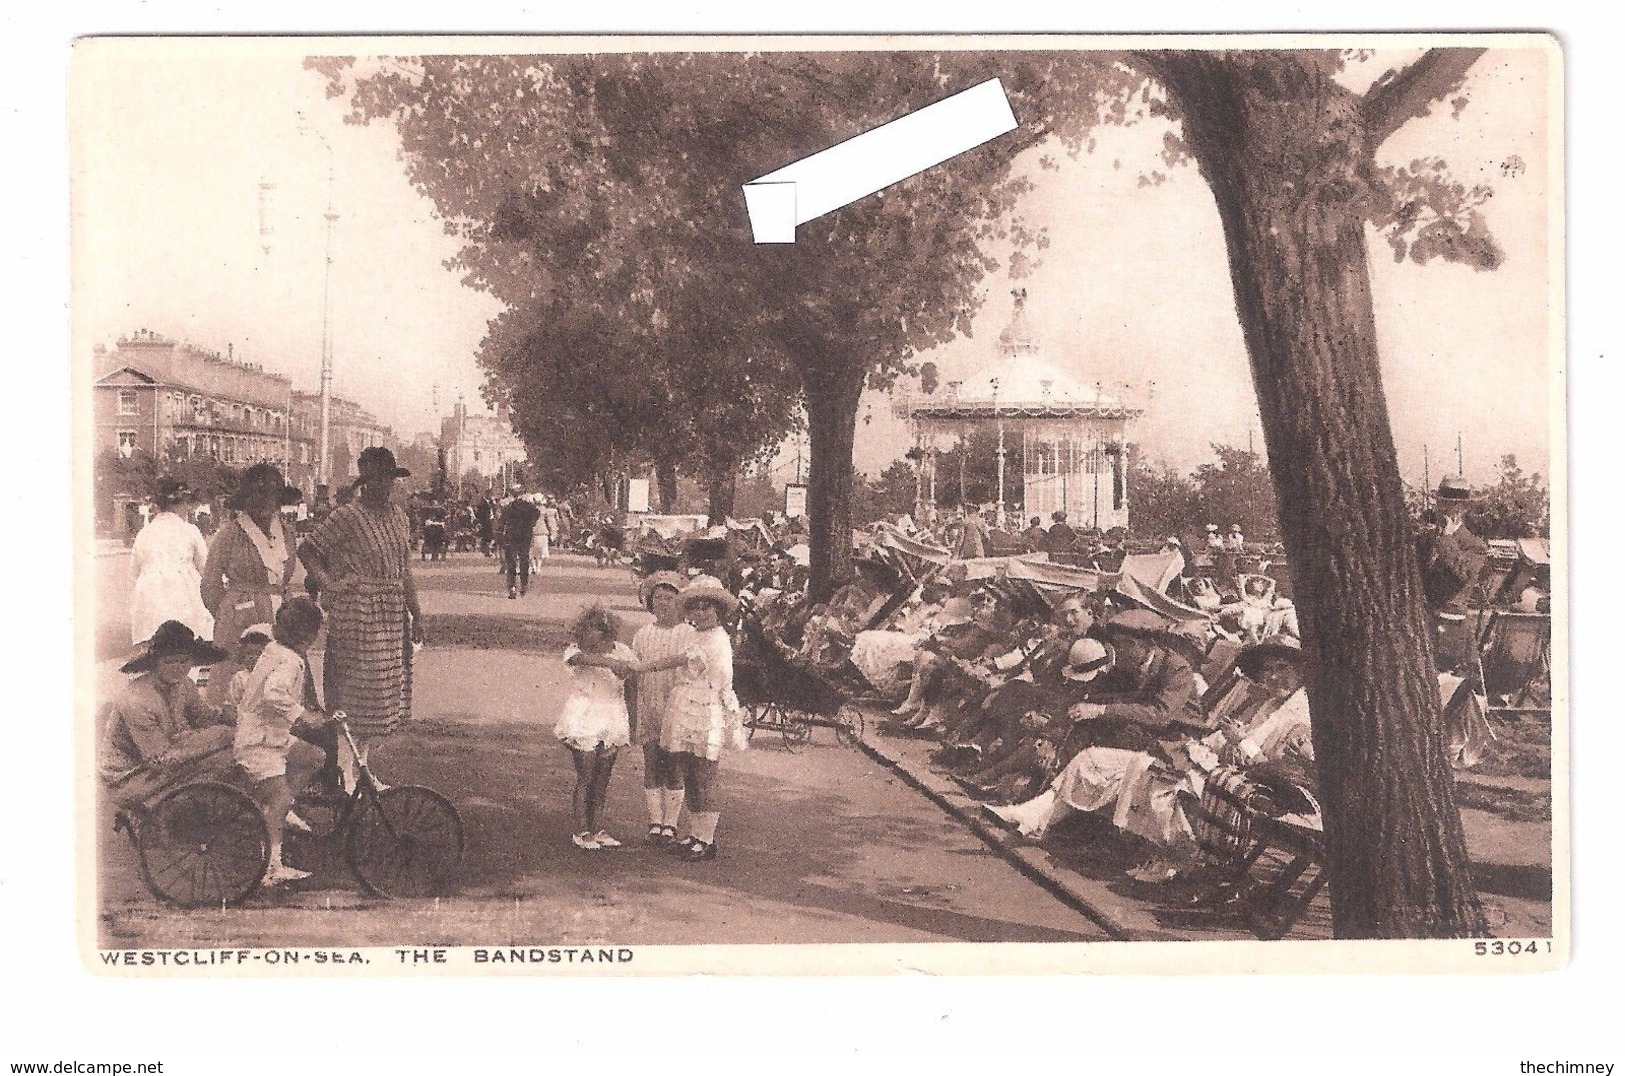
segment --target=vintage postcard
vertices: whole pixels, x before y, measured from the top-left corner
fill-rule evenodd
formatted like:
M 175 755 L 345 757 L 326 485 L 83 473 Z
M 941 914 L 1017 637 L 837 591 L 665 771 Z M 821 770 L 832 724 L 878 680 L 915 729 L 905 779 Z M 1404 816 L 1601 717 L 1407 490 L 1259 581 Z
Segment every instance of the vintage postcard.
M 85 38 L 74 46 L 71 89 L 73 356 L 78 487 L 80 922 L 86 964 L 112 975 L 860 973 L 897 972 L 1538 971 L 1562 965 L 1569 945 L 1562 54 L 1549 36 L 1350 35 L 1220 37 Z

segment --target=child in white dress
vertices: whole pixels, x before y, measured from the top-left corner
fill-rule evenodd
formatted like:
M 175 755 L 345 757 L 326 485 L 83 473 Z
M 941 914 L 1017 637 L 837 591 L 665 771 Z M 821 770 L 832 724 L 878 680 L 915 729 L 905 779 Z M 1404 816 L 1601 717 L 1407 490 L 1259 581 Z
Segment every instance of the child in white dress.
M 733 691 L 733 656 L 731 640 L 722 623 L 737 610 L 737 598 L 712 577 L 699 576 L 682 592 L 683 608 L 696 634 L 681 655 L 642 664 L 642 674 L 670 668 L 679 669 L 679 677 L 673 689 L 661 745 L 675 756 L 684 774 L 689 835 L 673 847 L 677 853 L 692 861 L 716 858 L 715 834 L 719 818 L 714 791 L 718 764 L 724 749 L 743 749 L 746 744 L 740 705 Z
M 643 747 L 645 796 L 649 818 L 648 843 L 661 846 L 676 844 L 684 797 L 683 774 L 674 756 L 662 746 L 672 694 L 680 674 L 675 668 L 639 674 L 635 682 L 634 740 Z M 640 588 L 644 606 L 655 615 L 655 621 L 640 628 L 630 644 L 640 663 L 650 663 L 685 653 L 694 637 L 693 628 L 684 618 L 680 595 L 684 582 L 675 572 L 656 572 Z
M 565 648 L 564 659 L 572 674 L 572 683 L 554 731 L 571 754 L 577 779 L 572 799 L 573 843 L 586 851 L 613 848 L 622 844 L 603 827 L 603 813 L 612 770 L 619 748 L 630 743 L 630 726 L 626 695 L 626 679 L 638 662 L 633 650 L 616 640 L 618 625 L 615 617 L 598 604 L 583 610 L 573 626 L 574 644 Z

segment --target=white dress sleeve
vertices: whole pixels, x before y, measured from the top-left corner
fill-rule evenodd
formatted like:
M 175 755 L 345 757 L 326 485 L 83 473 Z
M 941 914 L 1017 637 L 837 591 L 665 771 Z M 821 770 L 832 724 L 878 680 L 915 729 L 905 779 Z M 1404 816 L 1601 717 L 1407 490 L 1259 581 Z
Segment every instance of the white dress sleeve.
M 286 726 L 291 726 L 304 712 L 303 692 L 305 669 L 299 661 L 288 661 L 277 666 L 267 675 L 262 694 L 266 706 L 280 717 Z

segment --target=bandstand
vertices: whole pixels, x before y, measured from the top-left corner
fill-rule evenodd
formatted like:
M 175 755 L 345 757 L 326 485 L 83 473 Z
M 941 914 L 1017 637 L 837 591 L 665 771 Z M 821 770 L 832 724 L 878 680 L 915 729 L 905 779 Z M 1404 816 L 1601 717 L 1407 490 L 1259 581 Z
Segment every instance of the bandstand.
M 1005 526 L 1005 505 L 1019 501 L 1023 517 L 1039 516 L 1047 525 L 1054 511 L 1064 511 L 1073 527 L 1128 527 L 1128 424 L 1143 412 L 1102 391 L 1100 384 L 1088 387 L 1056 369 L 1040 355 L 1039 344 L 1026 322 L 1024 289 L 1016 292 L 1011 324 L 998 337 L 998 355 L 990 369 L 965 382 L 949 382 L 932 394 L 905 393 L 894 397 L 894 410 L 909 421 L 919 474 L 918 511 L 935 502 L 936 455 L 947 444 L 980 428 L 998 430 L 998 525 Z M 1018 442 L 1021 449 L 1020 489 L 1007 475 L 1007 457 Z

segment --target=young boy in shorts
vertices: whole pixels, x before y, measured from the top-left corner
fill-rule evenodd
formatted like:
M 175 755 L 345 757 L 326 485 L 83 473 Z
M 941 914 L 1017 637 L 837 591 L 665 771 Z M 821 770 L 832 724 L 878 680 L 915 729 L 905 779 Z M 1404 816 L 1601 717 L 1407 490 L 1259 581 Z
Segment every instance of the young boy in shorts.
M 239 704 L 233 751 L 235 761 L 253 781 L 251 793 L 262 810 L 271 835 L 271 855 L 264 883 L 268 886 L 307 878 L 310 873 L 285 866 L 281 858 L 284 829 L 288 824 L 303 825 L 292 813 L 295 790 L 304 788 L 325 763 L 324 752 L 295 735 L 296 724 L 306 729 L 327 724 L 327 716 L 306 706 L 308 670 L 303 652 L 316 640 L 324 617 L 319 607 L 308 598 L 294 597 L 283 604 L 275 619 L 272 638 L 248 675 Z

